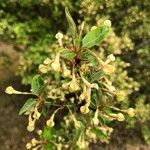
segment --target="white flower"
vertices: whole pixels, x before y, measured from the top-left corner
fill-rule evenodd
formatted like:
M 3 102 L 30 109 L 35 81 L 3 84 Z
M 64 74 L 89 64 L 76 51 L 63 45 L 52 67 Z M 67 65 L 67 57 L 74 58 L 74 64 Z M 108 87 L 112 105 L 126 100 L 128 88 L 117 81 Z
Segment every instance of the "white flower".
M 16 91 L 12 86 L 8 86 L 5 91 L 7 94 L 20 94 L 21 92 L 20 91 Z
M 117 120 L 120 121 L 124 121 L 125 119 L 124 115 L 122 113 L 118 113 L 117 116 Z
M 63 34 L 59 32 L 55 35 L 55 37 L 58 41 L 59 44 L 62 48 L 62 42 Z
M 89 107 L 88 109 L 89 105 L 90 104 L 86 104 L 83 106 L 81 106 L 80 111 L 82 114 L 86 114 L 89 113 Z
M 53 61 L 51 59 L 47 58 L 42 62 L 46 65 L 48 65 Z
M 74 92 L 80 89 L 79 88 L 78 82 L 76 78 L 74 72 L 73 74 L 72 81 L 70 83 L 69 88 L 70 92 Z
M 26 145 L 26 149 L 31 149 L 32 148 L 32 144 L 31 143 L 27 143 Z
M 46 74 L 48 70 L 47 66 L 46 66 L 42 64 L 39 65 L 39 70 L 40 72 L 45 74 L 45 72 Z
M 60 72 L 61 71 L 60 64 L 60 60 L 59 62 L 60 57 L 60 53 L 59 52 L 56 56 L 54 61 L 51 65 L 51 66 L 54 71 Z
M 51 119 L 47 120 L 46 124 L 48 125 L 46 126 L 53 127 L 55 125 L 54 120 L 55 113 L 53 113 L 50 118 Z
M 109 63 L 115 61 L 115 56 L 112 54 L 111 54 L 107 56 L 107 60 L 104 62 L 108 64 Z
M 111 27 L 111 21 L 109 20 L 105 20 L 103 24 L 106 26 Z
M 133 108 L 129 108 L 127 111 L 127 112 L 130 117 L 134 117 L 135 115 L 135 110 Z

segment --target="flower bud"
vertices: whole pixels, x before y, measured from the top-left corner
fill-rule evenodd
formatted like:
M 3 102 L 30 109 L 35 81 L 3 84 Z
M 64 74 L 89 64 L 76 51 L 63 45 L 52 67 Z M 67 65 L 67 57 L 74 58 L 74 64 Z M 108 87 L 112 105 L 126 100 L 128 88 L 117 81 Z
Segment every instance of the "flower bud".
M 31 143 L 27 143 L 26 145 L 26 149 L 31 149 L 32 148 L 32 144 Z
M 104 64 L 102 68 L 103 68 L 103 71 L 107 74 L 111 74 L 115 72 L 115 67 L 111 65 L 107 64 Z
M 90 30 L 91 30 L 91 31 L 96 29 L 98 27 L 96 26 L 92 26 Z
M 88 105 L 83 105 L 85 106 L 81 106 L 80 110 L 82 114 L 86 114 L 90 112 L 89 111 Z
M 47 58 L 42 62 L 46 65 L 49 65 L 50 64 L 52 60 L 51 60 L 48 58 Z
M 124 100 L 126 95 L 124 91 L 118 91 L 116 94 L 117 100 L 119 101 L 123 101 Z
M 56 39 L 62 39 L 63 38 L 63 34 L 60 32 L 58 32 L 55 36 Z
M 111 54 L 107 56 L 107 59 L 105 63 L 107 63 L 107 64 L 111 62 L 115 61 L 115 56 L 112 54 Z
M 45 74 L 45 72 L 46 74 L 48 70 L 47 66 L 46 66 L 42 64 L 39 65 L 39 70 L 40 72 Z
M 39 135 L 43 134 L 42 133 L 42 130 L 38 130 L 37 133 Z
M 34 131 L 35 127 L 34 125 L 28 125 L 27 128 L 28 131 L 30 132 Z
M 68 69 L 67 68 L 64 62 L 63 64 L 63 75 L 64 77 L 68 77 L 71 73 L 72 72 Z
M 34 137 L 31 141 L 31 143 L 33 147 L 37 145 L 39 142 L 40 141 L 37 141 Z
M 125 119 L 124 115 L 122 113 L 118 113 L 117 116 L 117 120 L 120 121 L 124 121 Z
M 92 122 L 94 125 L 98 125 L 99 124 L 98 113 L 98 109 L 97 109 L 94 115 L 94 119 L 93 117 Z
M 15 90 L 12 86 L 8 86 L 5 91 L 7 94 L 20 94 L 21 92 Z
M 78 90 L 79 90 L 79 86 L 76 78 L 75 79 L 75 75 L 73 75 L 72 81 L 70 83 L 69 88 L 70 92 L 74 92 Z
M 111 21 L 109 20 L 105 20 L 103 24 L 106 26 L 111 27 Z
M 134 117 L 135 115 L 135 110 L 133 108 L 129 108 L 127 111 L 127 112 L 130 117 Z
M 54 118 L 55 114 L 53 113 L 50 118 L 51 119 L 47 120 L 46 124 L 48 125 L 46 126 L 53 127 L 55 125 L 54 120 Z
M 54 61 L 51 65 L 52 69 L 55 71 L 60 72 L 61 71 L 59 59 L 60 55 L 60 54 L 59 52 L 56 56 L 55 60 Z

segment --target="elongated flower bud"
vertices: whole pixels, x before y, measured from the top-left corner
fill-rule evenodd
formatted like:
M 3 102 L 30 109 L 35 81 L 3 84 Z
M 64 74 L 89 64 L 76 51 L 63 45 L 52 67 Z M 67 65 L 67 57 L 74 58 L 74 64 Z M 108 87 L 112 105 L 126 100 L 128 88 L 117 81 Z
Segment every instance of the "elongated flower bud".
M 17 91 L 11 86 L 8 86 L 5 91 L 7 94 L 21 94 L 23 92 Z
M 52 69 L 55 71 L 60 72 L 61 70 L 60 63 L 59 58 L 60 60 L 60 54 L 59 52 L 56 56 L 54 61 L 51 65 Z
M 55 125 L 54 120 L 55 113 L 53 113 L 50 118 L 51 119 L 47 120 L 46 124 L 48 125 L 46 126 L 53 127 Z
M 70 83 L 69 88 L 70 92 L 74 92 L 78 90 L 79 90 L 79 86 L 77 80 L 75 76 L 75 74 L 73 74 L 72 81 Z
M 117 116 L 117 120 L 120 121 L 124 121 L 125 119 L 124 115 L 122 113 L 118 113 Z
M 47 66 L 46 66 L 42 64 L 40 64 L 39 67 L 39 71 L 44 74 L 47 73 L 48 69 Z

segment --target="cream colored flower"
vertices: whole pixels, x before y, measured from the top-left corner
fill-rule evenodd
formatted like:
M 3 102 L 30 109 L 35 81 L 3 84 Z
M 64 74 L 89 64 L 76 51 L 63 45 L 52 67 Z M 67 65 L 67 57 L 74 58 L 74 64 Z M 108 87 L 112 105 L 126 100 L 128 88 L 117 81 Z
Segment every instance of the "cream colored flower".
M 11 86 L 8 86 L 5 91 L 7 94 L 21 94 L 23 92 L 17 91 Z
M 111 27 L 111 21 L 109 20 L 105 20 L 103 24 L 106 26 Z
M 125 119 L 124 115 L 122 113 L 118 113 L 117 116 L 117 120 L 120 121 L 124 121 Z
M 115 56 L 112 54 L 111 54 L 107 56 L 107 60 L 104 62 L 107 64 L 111 62 L 115 61 Z
M 42 62 L 46 65 L 48 65 L 53 61 L 51 59 L 47 58 Z
M 114 66 L 109 64 L 104 64 L 102 67 L 103 71 L 107 74 L 111 74 L 115 72 L 115 70 L 116 70 Z
M 57 39 L 60 46 L 61 48 L 63 46 L 62 43 L 63 34 L 60 32 L 58 32 L 55 36 L 56 40 Z
M 46 124 L 48 125 L 46 126 L 53 127 L 55 125 L 54 120 L 55 113 L 53 113 L 50 118 L 51 119 L 47 120 Z
M 116 95 L 117 99 L 119 102 L 124 100 L 126 95 L 127 94 L 123 91 L 119 91 L 115 93 L 117 94 Z
M 127 112 L 130 117 L 134 117 L 135 115 L 135 110 L 133 108 L 129 108 L 127 111 Z
M 88 109 L 89 105 L 90 104 L 86 104 L 83 106 L 81 106 L 80 111 L 82 114 L 86 114 L 89 113 L 89 107 Z
M 92 122 L 94 125 L 98 125 L 99 124 L 98 113 L 98 109 L 97 109 L 94 115 L 94 119 L 93 117 Z
M 59 52 L 56 56 L 54 61 L 51 65 L 51 66 L 54 71 L 59 72 L 61 71 L 60 63 L 59 58 L 60 60 L 60 54 Z
M 31 149 L 32 148 L 32 144 L 31 143 L 27 143 L 26 145 L 26 149 Z
M 45 74 L 45 72 L 46 74 L 48 70 L 47 66 L 46 66 L 42 64 L 39 65 L 39 70 L 40 72 Z
M 71 73 L 72 72 L 68 69 L 67 68 L 64 62 L 63 65 L 63 69 L 62 67 L 63 71 L 63 76 L 65 77 L 69 77 Z
M 74 92 L 80 89 L 79 88 L 78 82 L 76 78 L 74 73 L 73 72 L 72 81 L 70 83 L 69 88 L 70 92 Z

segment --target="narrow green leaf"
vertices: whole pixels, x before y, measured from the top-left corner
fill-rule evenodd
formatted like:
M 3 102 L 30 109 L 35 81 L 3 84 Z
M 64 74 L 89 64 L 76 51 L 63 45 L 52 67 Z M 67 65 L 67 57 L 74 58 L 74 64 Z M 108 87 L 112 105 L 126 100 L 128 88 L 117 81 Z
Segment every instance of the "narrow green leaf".
M 108 34 L 109 31 L 109 27 L 107 26 L 101 26 L 99 27 L 98 27 L 95 29 L 87 33 L 83 39 L 82 40 L 82 47 L 89 48 L 90 48 L 95 45 L 97 45 L 104 40 L 104 39 Z
M 60 55 L 62 57 L 66 59 L 71 60 L 75 57 L 76 54 L 72 51 L 70 49 L 66 49 L 62 51 Z
M 36 99 L 35 99 L 29 98 L 31 99 L 28 99 L 21 109 L 20 108 L 19 115 L 20 115 L 26 112 L 27 111 L 31 110 L 36 104 Z
M 68 10 L 68 8 L 65 8 L 65 12 L 67 21 L 69 25 L 69 29 L 72 37 L 74 40 L 76 37 L 77 32 L 76 25 Z
M 40 91 L 44 84 L 44 79 L 40 76 L 42 75 L 35 75 L 32 80 L 31 87 L 32 92 L 35 94 L 39 94 Z

